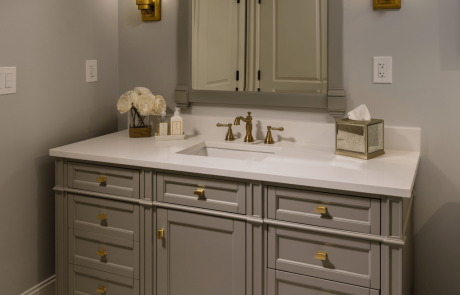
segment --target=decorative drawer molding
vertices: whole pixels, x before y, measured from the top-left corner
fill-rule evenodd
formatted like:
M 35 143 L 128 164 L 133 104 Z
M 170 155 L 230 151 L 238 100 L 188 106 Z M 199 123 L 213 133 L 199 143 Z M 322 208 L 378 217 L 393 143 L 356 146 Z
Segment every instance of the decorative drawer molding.
M 132 198 L 139 199 L 140 183 L 139 171 L 137 170 L 106 166 L 74 162 L 68 162 L 68 187 L 77 189 L 115 195 Z
M 68 204 L 68 224 L 71 228 L 124 239 L 139 241 L 139 206 L 134 204 L 110 200 L 70 194 Z M 104 220 L 99 219 L 99 215 L 106 215 Z
M 69 229 L 69 262 L 73 264 L 78 265 L 127 277 L 139 279 L 139 242 L 111 237 L 84 231 L 73 229 Z
M 380 235 L 380 200 L 327 193 L 268 186 L 268 217 L 272 219 L 313 225 L 377 235 Z M 316 212 L 317 208 L 324 209 L 323 213 Z
M 161 173 L 157 173 L 157 193 L 158 201 L 163 202 L 222 211 L 240 214 L 246 214 L 246 184 L 238 182 L 232 181 L 199 177 Z M 198 190 L 202 190 L 202 195 L 196 194 Z

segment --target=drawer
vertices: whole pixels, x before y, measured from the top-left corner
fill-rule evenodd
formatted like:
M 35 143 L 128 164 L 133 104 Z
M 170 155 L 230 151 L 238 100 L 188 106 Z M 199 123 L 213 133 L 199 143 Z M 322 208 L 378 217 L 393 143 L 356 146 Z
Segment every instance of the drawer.
M 268 218 L 273 219 L 287 221 L 350 231 L 380 235 L 380 200 L 360 197 L 356 197 L 334 194 L 275 187 L 268 187 Z M 316 207 L 326 207 L 326 213 L 315 212 Z
M 355 285 L 369 288 L 380 289 L 380 243 L 331 235 L 271 226 L 268 227 L 268 266 L 274 269 Z M 326 253 L 325 260 L 317 259 L 318 252 Z
M 379 295 L 379 291 L 345 284 L 311 277 L 303 276 L 285 272 L 268 269 L 268 295 L 344 295 Z
M 125 239 L 139 241 L 139 206 L 134 204 L 116 201 L 70 194 L 68 206 L 68 221 L 69 227 L 76 229 L 100 234 Z M 105 220 L 100 219 L 102 214 L 105 214 Z
M 132 278 L 139 279 L 139 242 L 111 237 L 84 231 L 73 229 L 69 229 L 69 262 L 73 264 Z
M 132 198 L 139 198 L 139 190 L 140 183 L 138 170 L 127 169 L 114 167 L 95 165 L 73 162 L 68 162 L 68 186 L 72 188 L 96 192 Z M 101 177 L 105 177 L 106 182 L 100 182 L 102 181 Z
M 104 295 L 139 295 L 139 280 L 112 274 L 84 267 L 76 265 L 68 264 L 68 271 L 69 280 L 68 289 L 68 294 L 77 295 L 100 295 L 101 293 L 96 289 L 100 288 L 105 289 Z
M 246 213 L 245 203 L 246 201 L 246 187 L 245 183 L 234 182 L 230 181 L 188 176 L 171 174 L 158 174 L 157 179 L 157 196 L 159 201 L 181 205 L 197 207 L 208 209 L 223 211 L 242 214 Z M 198 189 L 204 190 L 202 197 L 193 193 Z

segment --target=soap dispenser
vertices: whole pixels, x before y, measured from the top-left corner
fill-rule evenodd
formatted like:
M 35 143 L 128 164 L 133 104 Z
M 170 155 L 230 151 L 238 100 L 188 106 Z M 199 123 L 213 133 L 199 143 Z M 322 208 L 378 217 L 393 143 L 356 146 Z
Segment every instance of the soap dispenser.
M 157 135 L 160 136 L 165 136 L 169 135 L 169 119 L 166 115 L 166 109 L 163 109 L 158 120 Z
M 183 135 L 183 119 L 180 115 L 180 108 L 177 108 L 176 106 L 174 115 L 171 119 L 171 135 Z

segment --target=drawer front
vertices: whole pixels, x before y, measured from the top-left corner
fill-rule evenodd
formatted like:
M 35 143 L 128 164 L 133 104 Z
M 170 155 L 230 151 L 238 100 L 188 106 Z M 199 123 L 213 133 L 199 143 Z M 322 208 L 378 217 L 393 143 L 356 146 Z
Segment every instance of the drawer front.
M 135 170 L 120 168 L 87 164 L 73 162 L 69 162 L 68 167 L 68 186 L 72 188 L 96 192 L 132 198 L 139 198 L 139 188 L 140 184 L 139 179 L 139 171 Z M 100 177 L 105 177 L 105 183 Z
M 299 223 L 326 227 L 357 232 L 380 235 L 380 200 L 360 197 L 356 197 L 325 193 L 284 188 L 276 187 L 268 187 L 268 218 Z M 314 212 L 320 208 L 316 207 L 326 207 L 325 213 Z
M 139 206 L 134 204 L 85 196 L 70 194 L 69 199 L 68 221 L 69 227 L 76 229 L 96 233 L 124 239 L 139 241 Z M 103 214 L 107 215 L 105 220 L 98 219 Z
M 245 183 L 205 178 L 191 177 L 182 175 L 168 174 L 158 174 L 157 179 L 157 192 L 158 200 L 164 202 L 183 205 L 242 214 L 246 213 L 245 203 L 246 197 L 246 187 Z M 204 190 L 202 197 L 193 193 L 198 189 Z
M 69 276 L 68 294 L 79 295 L 98 295 L 102 294 L 107 295 L 139 295 L 139 281 L 131 278 L 116 275 L 88 268 L 76 265 L 69 264 L 68 276 Z M 105 288 L 106 292 L 102 293 L 98 292 L 97 288 Z
M 78 265 L 127 277 L 139 279 L 139 242 L 111 237 L 84 231 L 73 229 L 69 229 L 69 262 L 73 264 Z
M 303 276 L 285 272 L 268 269 L 268 295 L 378 295 L 379 291 L 345 284 L 336 282 L 329 281 L 311 277 Z
M 333 235 L 310 232 L 278 227 L 269 226 L 268 233 L 268 266 L 274 269 L 350 284 L 376 289 L 380 289 L 380 243 L 356 239 L 341 237 Z M 318 259 L 317 254 L 326 253 L 325 260 Z

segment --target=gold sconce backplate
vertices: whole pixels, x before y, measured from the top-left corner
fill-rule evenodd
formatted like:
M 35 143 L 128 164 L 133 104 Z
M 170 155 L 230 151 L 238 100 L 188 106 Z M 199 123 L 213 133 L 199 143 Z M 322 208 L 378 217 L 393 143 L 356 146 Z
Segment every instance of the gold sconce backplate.
M 383 9 L 400 9 L 401 7 L 401 0 L 373 0 L 374 5 L 374 9 L 378 10 Z
M 138 5 L 138 9 L 141 10 L 142 20 L 143 21 L 147 22 L 148 21 L 157 21 L 161 20 L 161 0 L 136 0 L 136 4 Z

